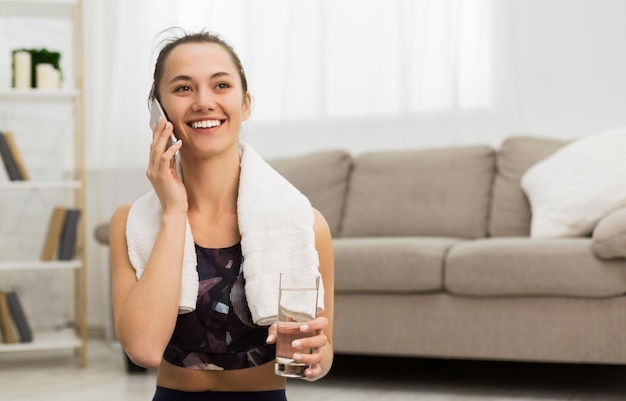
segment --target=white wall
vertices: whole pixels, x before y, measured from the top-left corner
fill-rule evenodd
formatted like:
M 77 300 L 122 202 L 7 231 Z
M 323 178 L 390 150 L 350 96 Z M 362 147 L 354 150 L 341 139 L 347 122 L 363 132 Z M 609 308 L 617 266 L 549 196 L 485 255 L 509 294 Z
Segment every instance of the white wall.
M 253 119 L 244 126 L 244 137 L 265 157 L 293 155 L 323 149 L 344 148 L 356 154 L 367 150 L 427 147 L 474 143 L 484 143 L 496 146 L 507 136 L 524 133 L 563 138 L 579 137 L 626 124 L 626 51 L 622 38 L 626 37 L 626 0 L 495 0 L 500 9 L 497 24 L 500 30 L 496 43 L 501 68 L 496 91 L 500 107 L 492 113 L 439 116 L 402 116 L 373 119 L 366 116 L 357 119 L 314 121 L 278 124 L 257 124 Z M 89 51 L 109 46 L 108 38 L 97 27 L 104 11 L 103 2 L 87 2 L 87 122 L 96 126 L 109 117 L 100 112 L 106 90 L 98 77 L 108 72 L 100 69 L 98 60 L 107 53 Z M 139 190 L 113 178 L 116 173 L 90 171 L 89 199 L 91 212 L 87 216 L 88 234 L 96 224 L 106 219 L 113 206 L 131 196 L 131 192 Z M 104 328 L 107 317 L 108 267 L 103 249 L 92 243 L 88 243 L 89 273 L 89 325 Z M 142 167 L 138 166 L 134 180 L 142 178 Z M 97 193 L 100 188 L 108 188 L 106 193 Z M 106 186 L 101 185 L 100 180 L 108 181 Z
M 626 2 L 618 0 L 513 0 L 511 9 L 513 54 L 515 62 L 516 79 L 519 83 L 520 130 L 545 135 L 568 137 L 585 135 L 626 124 L 626 49 L 623 45 L 623 39 L 626 35 Z

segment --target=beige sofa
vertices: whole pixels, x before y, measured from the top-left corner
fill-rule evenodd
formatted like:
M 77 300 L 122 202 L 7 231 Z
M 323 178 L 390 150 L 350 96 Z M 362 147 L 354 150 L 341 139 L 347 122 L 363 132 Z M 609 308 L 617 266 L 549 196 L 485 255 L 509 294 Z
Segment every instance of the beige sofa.
M 626 210 L 619 210 L 600 221 L 592 236 L 556 239 L 530 239 L 531 212 L 528 200 L 520 186 L 520 179 L 528 168 L 564 145 L 563 141 L 527 136 L 507 138 L 499 149 L 483 146 L 465 146 L 435 149 L 373 152 L 353 156 L 344 151 L 328 151 L 269 161 L 272 165 L 306 195 L 328 220 L 334 239 L 336 279 L 334 344 L 337 353 L 452 358 L 626 364 Z
M 354 157 L 343 151 L 325 152 L 271 162 L 275 168 L 300 189 L 327 218 L 334 236 L 336 273 L 335 316 L 335 348 L 338 353 L 511 360 L 626 364 L 626 231 L 626 211 L 620 210 L 604 218 L 597 226 L 593 237 L 553 239 L 529 239 L 531 216 L 529 203 L 520 185 L 520 178 L 529 167 L 564 145 L 562 141 L 526 136 L 507 138 L 498 150 L 483 146 L 365 153 Z

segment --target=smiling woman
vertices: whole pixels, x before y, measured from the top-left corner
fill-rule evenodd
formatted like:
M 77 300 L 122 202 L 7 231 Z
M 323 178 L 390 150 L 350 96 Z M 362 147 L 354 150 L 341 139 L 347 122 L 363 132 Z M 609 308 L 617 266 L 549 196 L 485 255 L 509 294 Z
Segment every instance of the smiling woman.
M 154 127 L 146 175 L 154 189 L 133 203 L 120 206 L 111 218 L 110 231 L 113 310 L 116 334 L 129 358 L 139 366 L 157 367 L 157 387 L 154 400 L 191 400 L 201 396 L 214 400 L 285 400 L 286 379 L 275 372 L 276 315 L 279 271 L 272 265 L 260 262 L 254 252 L 262 241 L 262 260 L 282 260 L 286 248 L 291 258 L 287 265 L 299 272 L 314 272 L 327 290 L 318 316 L 300 324 L 299 331 L 304 337 L 295 342 L 293 359 L 304 366 L 305 379 L 313 381 L 327 375 L 333 360 L 332 340 L 334 264 L 330 231 L 324 218 L 305 197 L 260 158 L 250 146 L 239 141 L 241 125 L 250 115 L 251 100 L 243 67 L 235 51 L 217 35 L 203 32 L 190 34 L 183 33 L 164 43 L 156 62 L 150 98 L 159 101 L 165 114 Z M 282 241 L 269 244 L 257 228 L 266 229 L 268 217 L 273 223 L 270 237 L 291 236 L 289 245 Z M 178 140 L 168 148 L 167 144 L 173 133 Z M 284 219 L 284 208 L 292 211 L 288 219 Z M 176 166 L 170 164 L 178 151 Z M 264 202 L 261 208 L 250 207 Z
M 238 57 L 230 46 L 215 35 L 201 33 L 185 35 L 165 43 L 156 61 L 150 99 L 157 99 L 174 125 L 173 130 L 176 136 L 185 145 L 185 151 L 181 153 L 183 169 L 189 158 L 211 156 L 211 151 L 202 146 L 218 146 L 212 151 L 220 151 L 229 146 L 236 146 L 242 123 L 250 116 L 251 97 L 248 91 L 245 73 Z

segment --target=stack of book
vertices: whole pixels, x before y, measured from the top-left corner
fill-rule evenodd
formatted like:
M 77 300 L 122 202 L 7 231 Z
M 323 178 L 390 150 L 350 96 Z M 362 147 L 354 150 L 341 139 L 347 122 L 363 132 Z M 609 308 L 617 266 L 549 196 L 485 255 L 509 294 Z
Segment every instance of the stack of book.
M 76 248 L 78 224 L 81 212 L 80 209 L 63 207 L 54 207 L 51 217 L 45 241 L 41 256 L 41 260 L 45 261 L 58 260 L 73 260 Z
M 6 292 L 0 291 L 0 331 L 2 335 L 2 342 L 8 344 L 22 342 L 20 343 L 32 342 L 33 338 L 32 331 L 22 307 L 20 299 L 15 291 L 10 291 Z
M 25 167 L 20 153 L 16 145 L 13 135 L 8 132 L 0 132 L 0 157 L 1 157 L 9 178 L 12 181 L 17 181 L 28 180 L 29 176 Z

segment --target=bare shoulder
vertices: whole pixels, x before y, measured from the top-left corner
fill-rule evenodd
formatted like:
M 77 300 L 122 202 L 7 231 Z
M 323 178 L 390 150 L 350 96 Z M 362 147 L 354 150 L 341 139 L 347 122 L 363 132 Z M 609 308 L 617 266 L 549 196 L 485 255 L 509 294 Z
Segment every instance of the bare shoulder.
M 324 269 L 330 268 L 332 271 L 333 262 L 333 249 L 331 233 L 328 223 L 322 214 L 313 207 L 314 215 L 315 248 L 317 249 L 320 260 L 320 266 Z
M 125 237 L 126 223 L 131 205 L 132 204 L 128 203 L 120 206 L 114 211 L 110 220 L 110 245 L 113 246 L 120 243 L 122 240 L 125 244 Z
M 132 205 L 131 203 L 126 203 L 121 205 L 116 209 L 112 215 L 110 222 L 111 225 L 118 225 L 121 223 L 126 224 L 126 222 L 130 209 Z
M 314 227 L 315 235 L 318 240 L 322 237 L 328 237 L 330 240 L 331 235 L 329 226 L 325 218 L 319 210 L 313 208 L 314 218 Z

